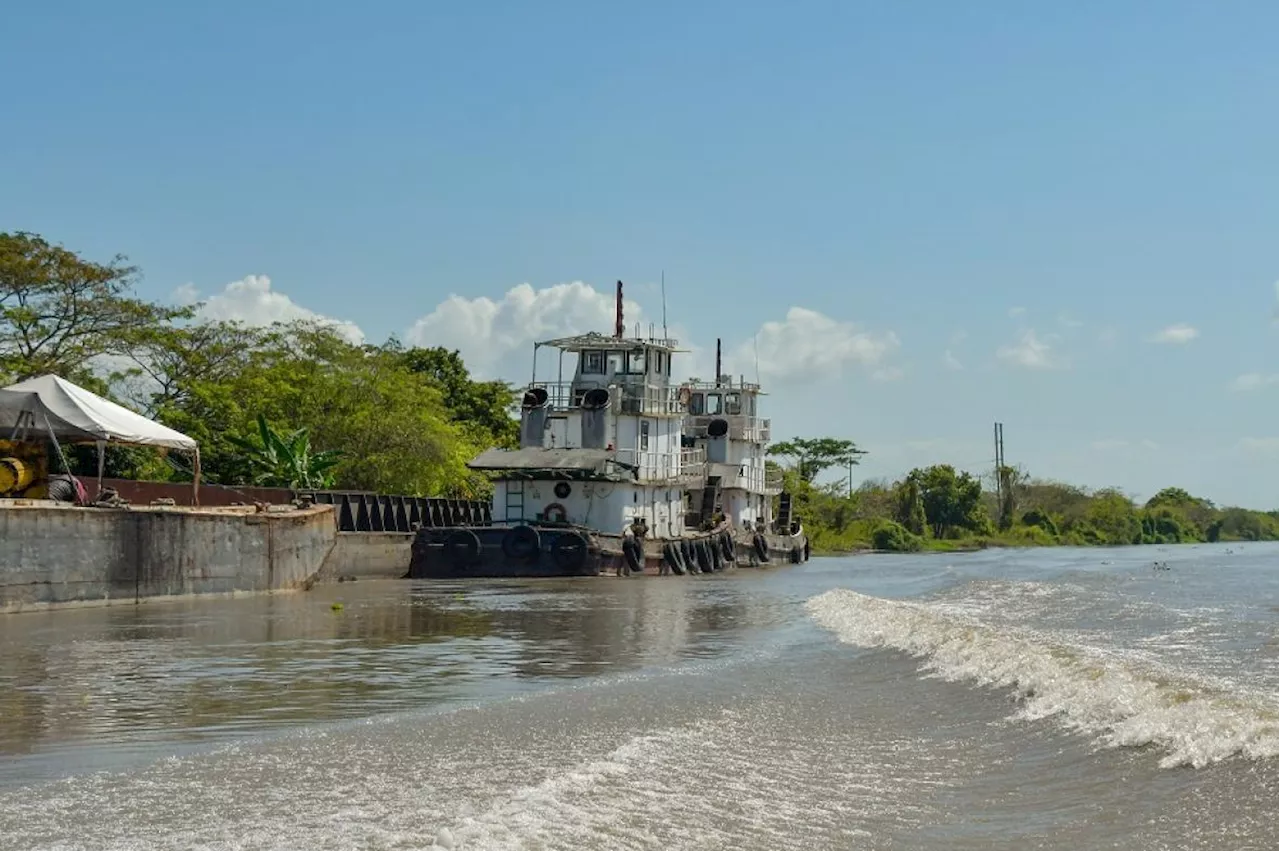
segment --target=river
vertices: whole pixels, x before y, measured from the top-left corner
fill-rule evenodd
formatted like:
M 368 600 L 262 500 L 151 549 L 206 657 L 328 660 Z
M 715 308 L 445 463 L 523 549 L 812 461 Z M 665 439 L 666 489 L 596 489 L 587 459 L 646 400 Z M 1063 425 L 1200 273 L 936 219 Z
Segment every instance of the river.
M 0 849 L 175 849 L 742 849 L 1274 849 L 1277 844 L 1277 545 L 1270 543 L 1112 549 L 1053 549 L 815 559 L 807 564 L 693 577 L 427 583 L 361 581 L 292 594 L 21 614 L 0 618 Z

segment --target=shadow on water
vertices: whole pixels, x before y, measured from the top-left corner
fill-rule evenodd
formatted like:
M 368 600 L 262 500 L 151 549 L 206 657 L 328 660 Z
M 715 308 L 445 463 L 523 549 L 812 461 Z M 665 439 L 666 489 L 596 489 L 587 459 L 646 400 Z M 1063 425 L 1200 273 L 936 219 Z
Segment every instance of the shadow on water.
M 0 756 L 41 755 L 81 747 L 135 750 L 223 740 L 275 728 L 507 697 L 571 678 L 589 677 L 729 652 L 753 625 L 751 605 L 743 583 L 717 577 L 701 582 L 610 581 L 606 580 L 470 583 L 367 582 L 320 588 L 310 593 L 227 600 L 196 600 L 19 615 L 0 623 Z M 21 770 L 12 762 L 0 775 Z

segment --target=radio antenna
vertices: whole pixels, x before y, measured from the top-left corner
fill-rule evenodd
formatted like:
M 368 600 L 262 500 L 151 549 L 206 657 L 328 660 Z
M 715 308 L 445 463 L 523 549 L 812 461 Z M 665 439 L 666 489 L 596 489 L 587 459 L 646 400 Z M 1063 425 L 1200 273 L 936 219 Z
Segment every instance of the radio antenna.
M 760 386 L 760 373 L 758 347 L 758 331 L 753 337 L 753 345 L 756 376 L 756 384 Z
M 663 336 L 665 340 L 668 336 L 666 307 L 665 286 L 665 273 L 664 269 L 661 273 L 661 288 L 662 310 Z

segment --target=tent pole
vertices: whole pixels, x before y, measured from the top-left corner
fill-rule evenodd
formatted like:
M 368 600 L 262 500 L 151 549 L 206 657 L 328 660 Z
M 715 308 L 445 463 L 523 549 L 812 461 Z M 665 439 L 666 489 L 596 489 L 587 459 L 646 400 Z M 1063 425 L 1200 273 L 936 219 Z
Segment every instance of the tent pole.
M 97 441 L 98 464 L 97 467 L 97 491 L 98 497 L 101 497 L 103 490 L 103 483 L 105 463 L 105 441 Z
M 192 495 L 193 505 L 197 507 L 200 505 L 199 498 L 199 487 L 201 475 L 201 463 L 199 446 L 196 446 L 194 453 L 194 461 L 193 470 L 194 468 Z

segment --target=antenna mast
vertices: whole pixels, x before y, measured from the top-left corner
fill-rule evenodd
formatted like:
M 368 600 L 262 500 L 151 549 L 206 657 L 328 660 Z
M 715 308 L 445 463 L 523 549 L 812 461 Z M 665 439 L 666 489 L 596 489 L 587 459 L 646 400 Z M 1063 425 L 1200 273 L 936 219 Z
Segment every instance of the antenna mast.
M 661 271 L 661 287 L 662 309 L 663 339 L 668 339 L 666 304 L 665 289 L 665 271 Z
M 620 279 L 616 285 L 616 313 L 615 334 L 616 338 L 621 339 L 625 338 L 625 330 L 623 310 L 623 283 Z

